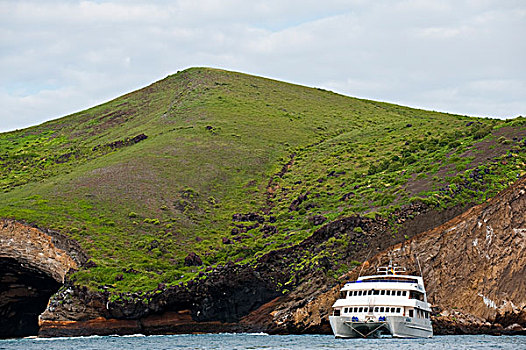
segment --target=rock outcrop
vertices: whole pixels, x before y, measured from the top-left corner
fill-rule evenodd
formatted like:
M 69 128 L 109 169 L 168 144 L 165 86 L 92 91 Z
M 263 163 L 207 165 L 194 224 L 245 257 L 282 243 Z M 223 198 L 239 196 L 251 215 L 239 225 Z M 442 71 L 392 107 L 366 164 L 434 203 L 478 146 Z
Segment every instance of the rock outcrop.
M 10 258 L 27 264 L 49 276 L 62 284 L 67 273 L 71 269 L 77 269 L 79 265 L 86 261 L 86 258 L 78 244 L 60 233 L 35 227 L 13 220 L 4 220 L 0 219 L 0 258 Z
M 12 220 L 0 220 L 0 338 L 19 336 L 36 335 L 38 330 L 38 316 L 45 308 L 51 295 L 57 291 L 71 269 L 77 269 L 86 259 L 85 255 L 75 242 L 56 232 L 45 230 Z

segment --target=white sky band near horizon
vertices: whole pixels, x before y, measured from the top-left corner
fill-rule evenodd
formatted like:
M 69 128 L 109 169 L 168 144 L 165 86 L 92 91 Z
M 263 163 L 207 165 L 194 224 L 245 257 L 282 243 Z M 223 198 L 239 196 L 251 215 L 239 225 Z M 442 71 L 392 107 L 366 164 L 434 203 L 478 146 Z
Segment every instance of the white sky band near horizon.
M 159 1 L 10 1 L 0 0 L 0 132 L 34 125 L 91 107 L 147 85 L 179 70 L 195 66 L 217 67 L 330 90 L 346 95 L 459 114 L 507 118 L 526 114 L 526 1 L 461 0 L 453 1 L 416 0 L 282 1 L 199 0 Z

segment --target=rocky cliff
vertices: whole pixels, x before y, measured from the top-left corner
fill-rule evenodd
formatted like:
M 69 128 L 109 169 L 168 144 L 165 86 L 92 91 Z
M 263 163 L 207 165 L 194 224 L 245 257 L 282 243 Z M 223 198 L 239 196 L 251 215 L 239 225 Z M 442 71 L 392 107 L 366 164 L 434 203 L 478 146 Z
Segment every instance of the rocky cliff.
M 57 291 L 71 269 L 75 269 L 85 261 L 85 257 L 82 251 L 75 242 L 56 232 L 45 230 L 12 220 L 0 220 L 0 337 L 33 335 L 38 331 L 37 317 L 44 310 L 51 295 Z
M 435 334 L 493 333 L 525 334 L 526 323 L 526 177 L 522 179 L 484 204 L 476 206 L 442 225 L 383 251 L 363 264 L 363 274 L 374 273 L 377 267 L 385 264 L 391 259 L 411 269 L 413 273 L 419 273 L 418 261 L 421 266 L 429 299 L 435 311 L 433 318 Z M 307 295 L 301 288 L 282 300 L 265 321 L 275 331 L 305 330 L 328 331 L 327 317 L 342 285 L 338 285 L 311 298 L 301 299 Z M 361 267 L 342 277 L 342 282 L 357 278 Z

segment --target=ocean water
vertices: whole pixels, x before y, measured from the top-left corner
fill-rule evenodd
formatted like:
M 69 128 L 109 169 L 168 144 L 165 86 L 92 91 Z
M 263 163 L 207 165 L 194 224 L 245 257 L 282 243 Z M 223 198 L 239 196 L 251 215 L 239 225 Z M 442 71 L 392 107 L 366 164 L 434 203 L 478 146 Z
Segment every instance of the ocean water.
M 101 336 L 66 338 L 32 338 L 0 340 L 0 349 L 27 349 L 58 350 L 73 349 L 85 350 L 114 349 L 123 350 L 127 349 L 140 350 L 197 349 L 287 349 L 291 350 L 324 349 L 425 349 L 526 349 L 526 336 L 489 336 L 485 335 L 469 336 L 439 336 L 429 339 L 394 339 L 390 338 L 376 339 L 336 339 L 332 336 L 326 335 L 291 335 L 241 334 L 201 334 L 203 335 L 125 336 Z

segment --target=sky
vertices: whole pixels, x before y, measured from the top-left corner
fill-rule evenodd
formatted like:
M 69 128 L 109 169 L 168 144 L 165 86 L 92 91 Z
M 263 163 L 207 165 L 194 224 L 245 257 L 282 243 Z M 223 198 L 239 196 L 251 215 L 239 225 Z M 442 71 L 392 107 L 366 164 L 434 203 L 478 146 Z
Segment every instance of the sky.
M 314 0 L 256 0 L 92 1 L 0 0 L 0 132 L 31 126 L 94 106 L 147 85 L 185 68 L 200 66 L 222 68 L 330 90 L 346 95 L 465 115 L 510 118 L 526 114 L 526 1 L 522 0 Z

